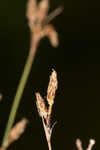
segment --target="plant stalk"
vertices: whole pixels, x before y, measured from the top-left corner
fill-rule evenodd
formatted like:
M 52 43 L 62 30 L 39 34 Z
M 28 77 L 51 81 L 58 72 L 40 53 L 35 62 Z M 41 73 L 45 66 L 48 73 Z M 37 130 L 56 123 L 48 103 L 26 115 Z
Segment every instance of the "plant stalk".
M 11 110 L 8 121 L 5 131 L 2 143 L 2 148 L 5 142 L 9 136 L 9 134 L 11 130 L 15 119 L 19 104 L 20 104 L 21 99 L 26 83 L 28 79 L 29 74 L 31 70 L 32 65 L 33 63 L 37 48 L 39 40 L 36 39 L 35 36 L 32 36 L 31 41 L 31 45 L 28 57 L 27 58 L 24 69 L 22 73 L 22 75 L 20 81 L 18 85 L 17 91 L 14 98 Z
M 43 116 L 42 118 L 43 127 L 44 129 L 46 138 L 48 145 L 49 150 L 52 150 L 51 142 L 50 138 L 51 140 L 51 133 L 48 132 L 48 129 L 46 125 L 45 124 Z
M 49 150 L 52 150 L 51 143 L 51 141 L 48 141 L 48 146 Z

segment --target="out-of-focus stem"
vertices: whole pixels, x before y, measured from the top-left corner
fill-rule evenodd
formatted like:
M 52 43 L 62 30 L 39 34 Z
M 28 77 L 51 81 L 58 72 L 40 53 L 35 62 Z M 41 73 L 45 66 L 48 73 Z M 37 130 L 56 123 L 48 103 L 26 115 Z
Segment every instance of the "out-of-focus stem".
M 17 91 L 14 98 L 11 110 L 8 121 L 5 132 L 4 137 L 2 142 L 2 146 L 3 146 L 5 142 L 8 137 L 13 124 L 16 116 L 16 112 L 17 112 L 20 101 L 25 87 L 26 83 L 28 79 L 29 74 L 31 70 L 32 64 L 33 63 L 37 48 L 39 40 L 38 40 L 34 37 L 36 36 L 32 37 L 31 41 L 31 45 L 28 57 L 27 58 L 25 65 L 20 81 L 18 85 Z
M 57 16 L 63 11 L 63 7 L 61 6 L 57 8 L 52 12 L 51 11 L 50 16 L 49 14 L 44 22 L 44 24 L 47 24 Z

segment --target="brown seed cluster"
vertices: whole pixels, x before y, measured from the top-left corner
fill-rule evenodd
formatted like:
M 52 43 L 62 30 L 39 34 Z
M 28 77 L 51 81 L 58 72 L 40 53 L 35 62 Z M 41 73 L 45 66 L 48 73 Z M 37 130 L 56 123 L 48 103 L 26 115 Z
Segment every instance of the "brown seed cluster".
M 55 96 L 55 93 L 57 89 L 58 83 L 57 78 L 57 74 L 55 70 L 54 69 L 50 77 L 50 80 L 47 91 L 47 100 L 49 105 L 53 105 Z
M 47 118 L 51 115 L 52 109 L 52 107 L 54 103 L 55 93 L 56 92 L 58 83 L 57 78 L 57 74 L 55 70 L 53 70 L 52 74 L 51 74 L 49 83 L 47 91 L 47 100 L 49 107 L 48 105 L 48 110 L 45 104 L 44 100 L 39 93 L 36 93 L 36 99 L 37 99 L 36 103 L 38 111 L 40 116 L 46 118 L 44 119 L 49 119 Z
M 7 140 L 6 141 L 3 146 L 3 147 L 0 148 L 0 150 L 6 150 L 10 144 L 17 140 L 22 134 L 24 131 L 26 127 L 27 121 L 28 123 L 27 119 L 23 118 L 25 119 L 23 119 L 16 124 L 12 129 L 10 132 L 10 133 Z
M 39 40 L 44 37 L 47 36 L 49 39 L 53 47 L 54 45 L 54 47 L 58 46 L 58 34 L 55 30 L 53 26 L 50 24 L 48 24 L 48 19 L 52 18 L 59 14 L 62 10 L 62 8 L 56 9 L 58 10 L 54 12 L 54 16 L 53 14 L 48 16 L 49 4 L 49 0 L 41 0 L 38 5 L 37 2 L 37 0 L 28 0 L 27 7 L 26 16 L 28 20 L 28 24 L 31 32 L 32 33 L 31 36 L 34 37 Z
M 39 93 L 36 93 L 36 103 L 39 114 L 42 119 L 44 129 L 46 137 L 48 144 L 49 150 L 51 150 L 51 146 L 50 142 L 51 143 L 50 141 L 53 128 L 56 122 L 51 126 L 51 119 L 52 107 L 54 103 L 55 93 L 57 89 L 58 86 L 57 75 L 56 71 L 53 69 L 51 76 L 50 74 L 50 79 L 49 84 L 47 90 L 47 94 L 46 98 L 47 98 L 48 107 L 45 105 L 45 101 L 44 100 Z
M 47 116 L 47 110 L 44 100 L 39 93 L 36 93 L 36 99 L 37 99 L 36 103 L 39 115 L 41 116 L 39 117 L 44 117 L 46 120 Z

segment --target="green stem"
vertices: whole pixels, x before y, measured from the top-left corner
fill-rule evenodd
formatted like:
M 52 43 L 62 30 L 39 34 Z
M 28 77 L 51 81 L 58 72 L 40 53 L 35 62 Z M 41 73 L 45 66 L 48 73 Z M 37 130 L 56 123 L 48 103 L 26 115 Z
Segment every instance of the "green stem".
M 28 79 L 29 74 L 31 70 L 32 64 L 34 60 L 35 54 L 37 49 L 38 43 L 40 41 L 36 40 L 35 39 L 33 36 L 31 43 L 31 48 L 29 52 L 28 58 L 27 58 L 23 73 L 22 74 L 20 81 L 18 85 L 17 91 L 15 96 L 14 99 L 11 110 L 8 121 L 5 132 L 4 137 L 2 142 L 2 146 L 3 146 L 8 137 L 13 124 L 15 119 L 17 110 L 18 110 L 18 105 L 19 107 L 20 102 L 25 86 Z

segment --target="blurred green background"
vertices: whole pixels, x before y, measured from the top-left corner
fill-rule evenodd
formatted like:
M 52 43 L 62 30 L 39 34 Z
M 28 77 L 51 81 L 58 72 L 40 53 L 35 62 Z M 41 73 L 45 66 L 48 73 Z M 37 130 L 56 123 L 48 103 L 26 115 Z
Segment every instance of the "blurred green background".
M 60 43 L 58 48 L 54 48 L 50 45 L 49 41 L 46 37 L 41 41 L 39 46 L 28 82 L 24 91 L 23 97 L 17 114 L 15 122 L 19 121 L 22 117 L 28 117 L 29 123 L 25 132 L 17 142 L 12 144 L 9 148 L 9 150 L 16 150 L 21 149 L 25 150 L 32 149 L 42 149 L 46 150 L 48 149 L 44 133 L 42 126 L 41 120 L 38 115 L 35 103 L 35 92 L 39 91 L 45 98 L 47 87 L 49 80 L 49 76 L 53 68 L 57 71 L 58 75 L 59 86 L 56 94 L 55 101 L 54 110 L 52 116 L 53 121 L 57 120 L 58 122 L 53 132 L 52 139 L 53 150 L 64 150 L 68 149 L 71 150 L 75 149 L 75 141 L 78 136 L 83 142 L 84 148 L 86 148 L 88 144 L 90 138 L 96 138 L 96 144 L 94 148 L 99 150 L 100 146 L 100 132 L 99 134 L 100 128 L 100 2 L 97 0 L 93 1 L 87 0 L 82 1 L 80 0 L 50 0 L 51 6 L 50 12 L 51 11 L 60 5 L 64 6 L 64 10 L 62 14 L 54 19 L 51 23 L 54 25 L 59 34 L 59 39 Z M 3 99 L 0 105 L 0 142 L 1 142 L 8 116 L 11 106 L 16 90 L 24 65 L 25 61 L 27 57 L 30 44 L 30 34 L 25 15 L 25 12 L 27 0 L 20 0 L 22 1 L 15 0 L 5 1 L 1 0 L 0 5 L 0 91 L 3 95 Z

